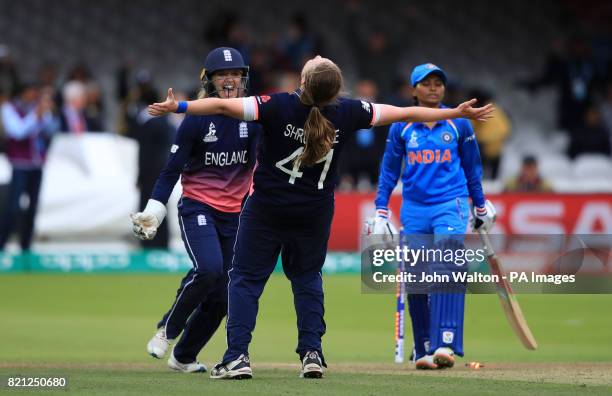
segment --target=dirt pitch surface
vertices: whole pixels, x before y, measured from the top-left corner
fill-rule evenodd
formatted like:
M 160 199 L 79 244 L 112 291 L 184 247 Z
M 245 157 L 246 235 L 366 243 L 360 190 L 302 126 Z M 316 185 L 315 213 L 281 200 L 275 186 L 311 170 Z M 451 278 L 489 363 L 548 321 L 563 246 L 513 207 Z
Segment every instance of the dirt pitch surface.
M 454 368 L 450 369 L 430 371 L 417 370 L 409 363 L 400 365 L 389 363 L 344 363 L 332 364 L 328 369 L 326 377 L 332 376 L 336 373 L 348 374 L 391 375 L 403 375 L 414 376 L 496 380 L 501 381 L 519 381 L 544 384 L 595 385 L 612 386 L 612 363 L 503 363 L 479 362 L 484 366 L 479 369 L 468 368 L 461 359 Z M 15 370 L 23 370 L 29 372 L 43 372 L 47 370 L 99 370 L 158 371 L 159 367 L 155 365 L 142 363 L 87 363 L 83 364 L 67 363 L 40 364 L 28 363 L 12 363 L 0 362 L 0 371 L 5 372 Z M 291 363 L 253 363 L 252 367 L 256 376 L 258 369 L 267 370 L 275 370 L 299 372 L 299 365 Z

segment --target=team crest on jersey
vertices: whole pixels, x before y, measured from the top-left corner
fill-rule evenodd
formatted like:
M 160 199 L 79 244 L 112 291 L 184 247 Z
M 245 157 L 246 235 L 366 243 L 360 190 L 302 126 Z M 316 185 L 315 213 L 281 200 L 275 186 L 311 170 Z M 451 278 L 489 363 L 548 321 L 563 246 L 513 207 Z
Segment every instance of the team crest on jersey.
M 369 103 L 365 101 L 361 101 L 363 109 L 370 113 L 371 113 L 371 108 L 370 103 Z
M 240 138 L 248 138 L 248 126 L 246 122 L 240 122 L 239 127 L 239 134 Z
M 267 95 L 263 95 L 261 96 L 257 96 L 257 99 L 260 104 L 262 104 L 268 102 L 271 98 L 271 97 Z
M 209 125 L 209 129 L 207 134 L 204 138 L 203 141 L 208 143 L 212 142 L 216 142 L 218 139 L 216 135 L 216 128 L 214 123 L 212 121 Z
M 442 138 L 443 142 L 448 143 L 452 142 L 453 138 L 452 134 L 449 132 L 445 132 L 442 134 Z
M 413 148 L 414 148 L 418 147 L 417 136 L 416 130 L 413 130 L 411 134 L 411 135 L 410 139 L 408 143 L 408 147 Z

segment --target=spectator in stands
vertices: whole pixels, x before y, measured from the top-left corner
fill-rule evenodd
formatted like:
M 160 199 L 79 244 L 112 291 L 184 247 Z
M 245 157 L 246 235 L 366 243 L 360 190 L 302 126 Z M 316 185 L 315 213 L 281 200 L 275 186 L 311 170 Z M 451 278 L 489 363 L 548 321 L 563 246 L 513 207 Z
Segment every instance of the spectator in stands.
M 340 166 L 341 182 L 340 190 L 347 190 L 355 189 L 366 192 L 373 190 L 377 183 L 380 163 L 385 146 L 386 134 L 385 135 L 386 127 L 373 127 L 368 129 L 362 129 L 348 135 L 344 149 L 347 154 Z M 366 101 L 374 103 L 378 102 L 378 88 L 375 82 L 371 80 L 361 80 L 356 83 L 354 95 L 356 97 Z
M 147 104 L 158 102 L 160 98 L 155 90 L 151 89 L 142 92 L 139 103 L 140 110 L 136 118 L 132 137 L 136 139 L 139 145 L 138 164 L 138 178 L 137 182 L 140 193 L 140 202 L 139 207 L 145 207 L 149 198 L 152 194 L 155 183 L 166 163 L 175 134 L 184 114 L 172 114 L 161 117 L 151 117 L 147 111 Z M 169 235 L 168 222 L 164 222 L 158 227 L 156 238 L 149 240 L 138 240 L 143 248 L 169 249 Z M 174 97 L 181 97 L 177 100 L 187 100 L 184 94 L 177 92 Z
M 408 80 L 403 77 L 399 76 L 393 84 L 395 89 L 391 96 L 388 98 L 387 103 L 400 107 L 412 106 L 414 104 L 413 93 L 413 88 Z
M 591 54 L 591 48 L 583 37 L 575 36 L 569 39 L 567 50 L 561 38 L 554 42 L 552 50 L 549 55 L 545 69 L 541 75 L 521 83 L 532 92 L 544 86 L 556 86 L 559 92 L 558 106 L 557 108 L 558 126 L 562 129 L 570 131 L 581 125 L 598 78 L 595 62 Z
M 360 2 L 349 2 L 346 4 L 347 26 L 345 40 L 349 44 L 358 73 L 360 79 L 376 77 L 380 96 L 387 97 L 393 92 L 393 83 L 397 75 L 397 58 L 399 51 L 392 42 L 384 26 L 374 26 L 362 22 L 371 20 L 372 15 L 368 15 L 367 5 Z
M 88 117 L 86 110 L 87 104 L 87 89 L 86 85 L 79 81 L 73 80 L 64 85 L 62 92 L 63 103 L 60 114 L 61 125 L 59 129 L 63 132 L 78 134 L 90 131 L 102 131 L 101 120 Z
M 82 110 L 88 122 L 91 127 L 90 131 L 104 131 L 104 124 L 103 120 L 104 116 L 104 108 L 99 84 L 97 83 L 88 66 L 84 63 L 77 63 L 72 67 L 67 76 L 65 85 L 75 81 L 83 84 L 85 91 L 85 98 L 83 110 Z M 63 105 L 63 96 L 58 104 Z
M 134 73 L 135 84 L 130 84 L 128 81 L 127 94 L 123 103 L 120 117 L 121 131 L 129 136 L 133 137 L 134 132 L 137 128 L 137 118 L 143 106 L 147 104 L 143 98 L 149 96 L 157 94 L 150 94 L 156 92 L 156 90 L 152 83 L 152 75 L 147 69 L 140 69 Z M 122 78 L 121 74 L 118 78 Z
M 0 104 L 9 99 L 16 89 L 19 84 L 19 79 L 16 67 L 10 56 L 8 45 L 0 44 Z
M 537 160 L 534 156 L 528 155 L 523 158 L 522 165 L 519 175 L 507 181 L 505 188 L 505 192 L 551 192 L 552 189 L 549 183 L 542 178 L 539 172 Z
M 600 111 L 602 115 L 603 121 L 606 128 L 610 135 L 610 140 L 612 144 L 612 80 L 607 85 L 607 87 L 604 98 L 600 106 Z
M 278 76 L 277 82 L 275 85 L 277 92 L 292 92 L 299 88 L 301 79 L 301 77 L 299 73 L 289 71 L 283 73 Z
M 488 92 L 482 89 L 475 89 L 469 94 L 469 98 L 477 98 L 479 103 L 494 103 L 496 110 L 492 118 L 484 122 L 472 120 L 472 124 L 478 143 L 481 155 L 483 168 L 483 179 L 496 179 L 498 174 L 499 167 L 503 146 L 511 131 L 511 122 L 501 106 L 493 101 L 492 95 Z
M 300 71 L 304 62 L 321 52 L 319 41 L 309 25 L 305 16 L 301 13 L 296 13 L 291 19 L 287 30 L 283 36 L 280 45 L 280 50 L 283 58 L 282 62 L 285 68 L 292 71 Z
M 104 119 L 105 115 L 102 94 L 99 83 L 91 79 L 86 85 L 86 103 L 85 112 L 86 118 L 97 125 L 97 131 L 106 131 Z
M 570 141 L 568 150 L 568 154 L 572 159 L 581 154 L 588 153 L 602 154 L 610 156 L 611 152 L 610 131 L 607 129 L 600 110 L 591 103 L 587 108 L 584 118 L 584 123 L 571 131 L 570 136 Z
M 0 251 L 3 249 L 15 226 L 19 212 L 22 195 L 26 194 L 29 199 L 28 207 L 25 211 L 21 229 L 20 242 L 22 251 L 29 251 L 33 234 L 34 224 L 42 178 L 42 170 L 49 139 L 58 128 L 58 123 L 52 112 L 54 106 L 51 92 L 41 92 L 37 84 L 26 84 L 19 88 L 16 96 L 10 101 L 3 103 L 1 110 L 1 120 L 8 138 L 7 147 L 7 155 L 13 169 L 6 206 L 2 209 L 2 216 L 0 220 Z

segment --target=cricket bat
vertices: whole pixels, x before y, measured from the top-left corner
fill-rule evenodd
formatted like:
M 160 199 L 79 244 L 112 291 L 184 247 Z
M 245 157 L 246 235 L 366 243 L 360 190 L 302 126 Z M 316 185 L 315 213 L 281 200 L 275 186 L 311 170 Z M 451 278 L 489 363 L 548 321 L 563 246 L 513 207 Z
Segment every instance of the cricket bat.
M 531 350 L 536 350 L 538 346 L 536 341 L 528 325 L 514 293 L 508 281 L 502 277 L 504 274 L 501 262 L 493 249 L 487 232 L 483 230 L 477 230 L 484 248 L 488 263 L 491 269 L 491 273 L 498 276 L 499 280 L 496 285 L 497 293 L 505 315 L 513 330 L 518 337 L 525 348 Z

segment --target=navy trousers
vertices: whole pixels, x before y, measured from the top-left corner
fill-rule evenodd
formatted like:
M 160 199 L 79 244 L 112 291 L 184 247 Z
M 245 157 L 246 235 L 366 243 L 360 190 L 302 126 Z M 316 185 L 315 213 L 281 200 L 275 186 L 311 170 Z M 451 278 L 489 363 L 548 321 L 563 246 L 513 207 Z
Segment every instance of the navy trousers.
M 192 268 L 183 279 L 177 292 L 174 303 L 158 324 L 158 328 L 165 325 L 167 338 L 173 339 L 183 332 L 180 339 L 174 348 L 174 356 L 179 362 L 186 363 L 195 361 L 198 353 L 210 339 L 227 313 L 227 273 L 230 268 L 238 222 L 238 213 L 229 213 L 221 212 L 203 203 L 183 197 L 179 203 L 179 223 L 185 247 L 193 264 Z
M 223 357 L 224 363 L 237 359 L 241 354 L 248 355 L 248 349 L 255 326 L 259 300 L 268 279 L 275 267 L 280 253 L 284 272 L 291 283 L 297 317 L 298 341 L 296 352 L 302 357 L 308 351 L 317 351 L 322 355 L 321 339 L 326 329 L 324 318 L 324 299 L 321 272 L 325 259 L 334 207 L 332 198 L 325 202 L 314 207 L 278 207 L 272 208 L 259 203 L 255 192 L 247 201 L 241 214 L 234 255 L 233 268 L 229 271 L 227 334 L 228 348 Z
M 6 204 L 3 209 L 3 214 L 0 220 L 0 250 L 1 252 L 14 229 L 20 212 L 20 200 L 23 194 L 27 195 L 29 199 L 29 204 L 23 215 L 23 221 L 20 236 L 20 244 L 22 251 L 29 251 L 33 235 L 35 218 L 37 210 L 42 177 L 42 169 L 25 169 L 13 168 L 12 177 L 9 187 L 8 195 Z

